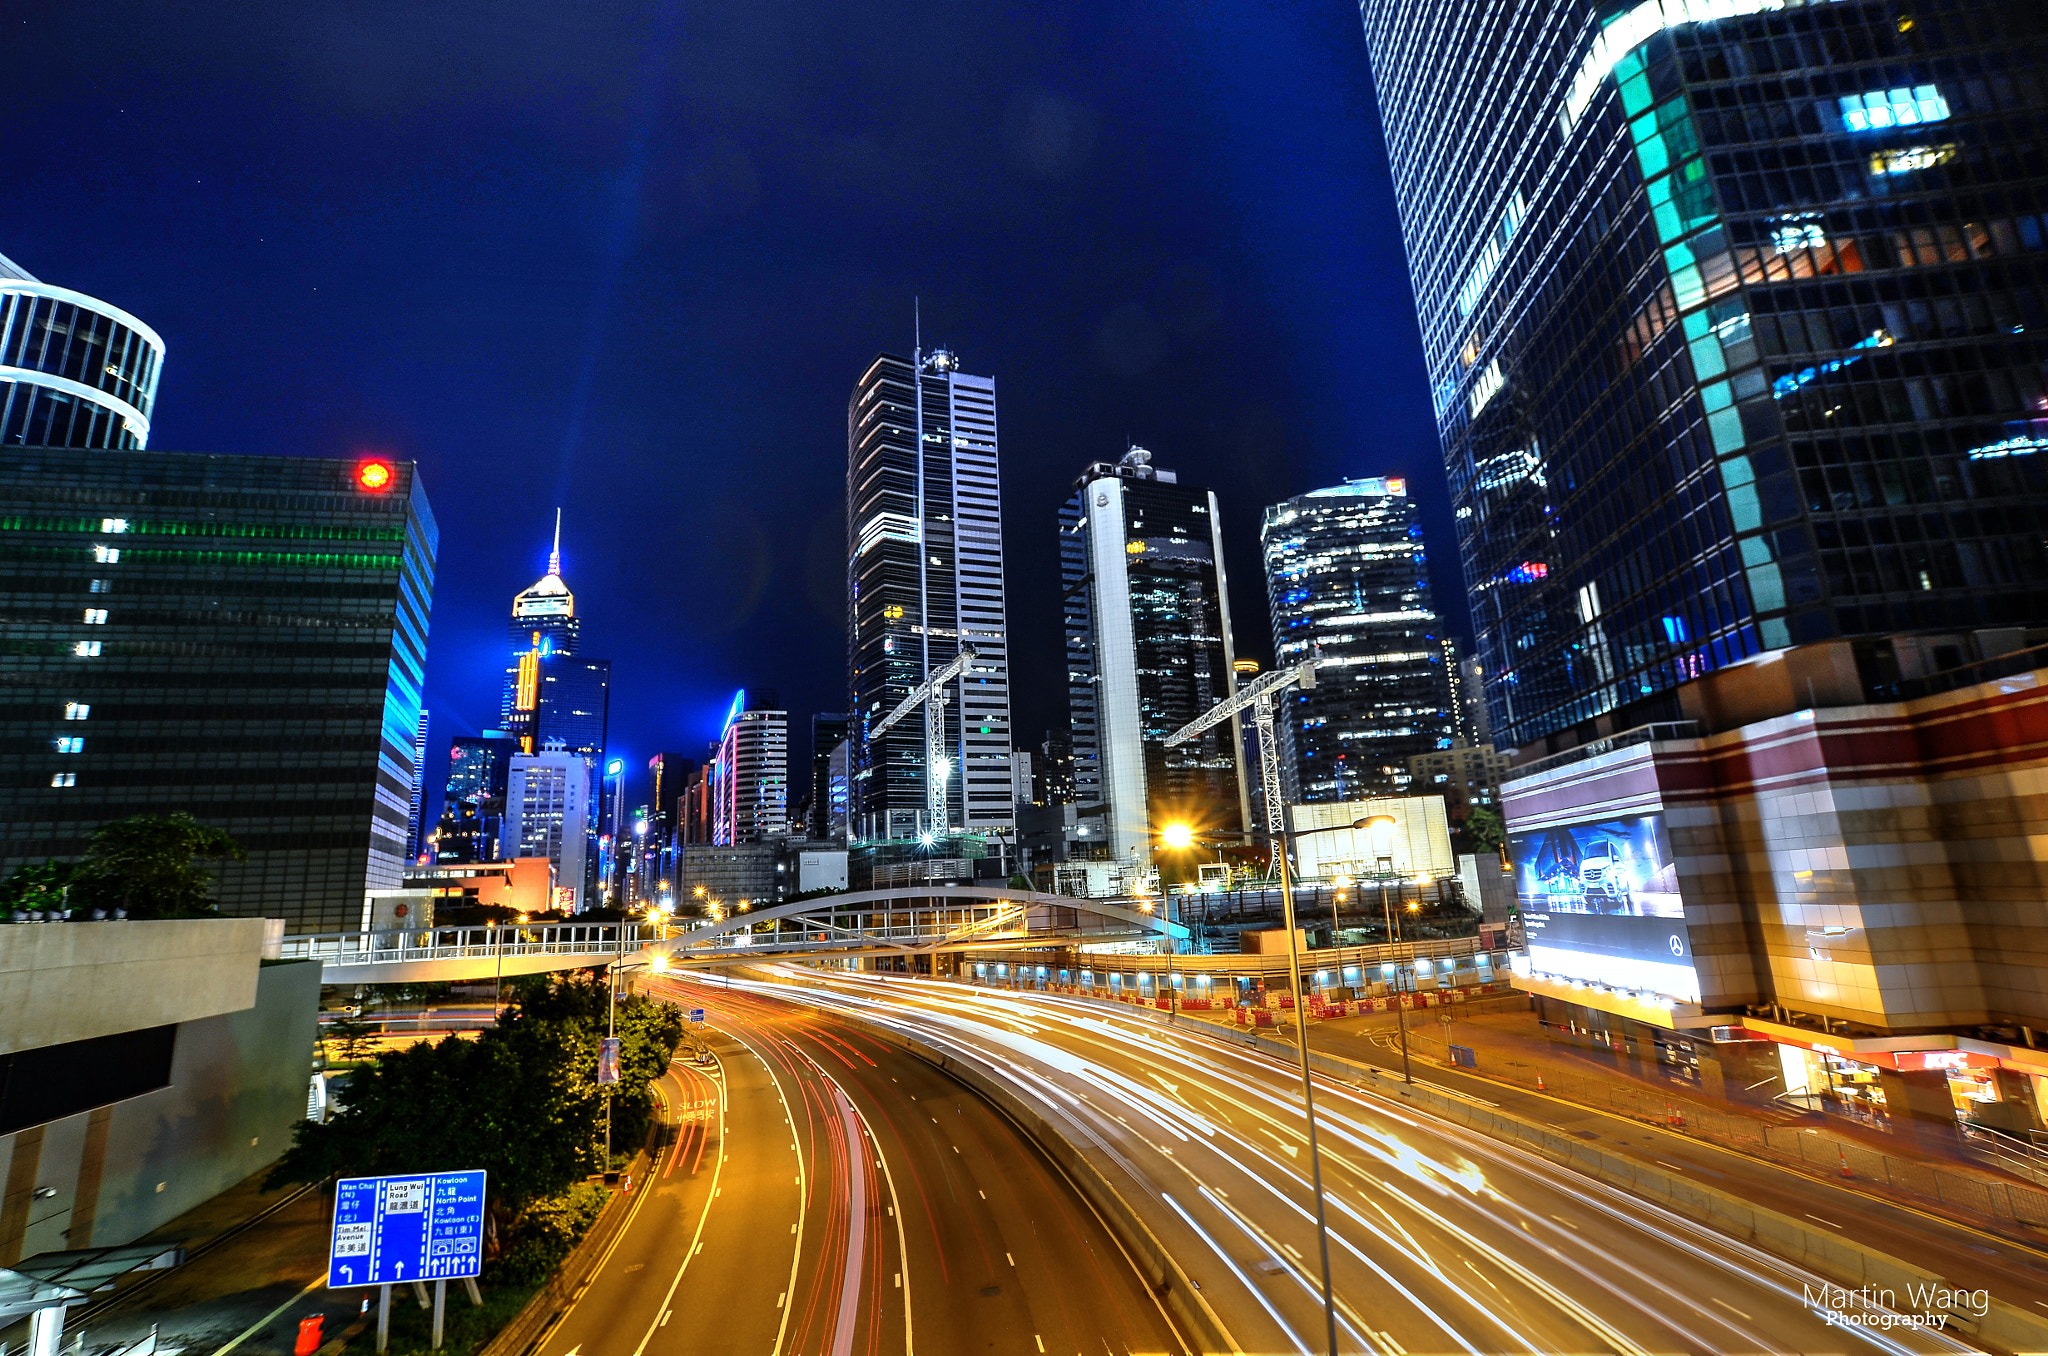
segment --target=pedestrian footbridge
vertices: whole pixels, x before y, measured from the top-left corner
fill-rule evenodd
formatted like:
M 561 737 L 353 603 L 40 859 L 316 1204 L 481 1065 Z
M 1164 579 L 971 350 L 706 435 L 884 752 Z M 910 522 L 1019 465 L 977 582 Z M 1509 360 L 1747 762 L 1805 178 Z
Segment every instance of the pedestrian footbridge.
M 320 960 L 326 985 L 471 981 L 620 963 L 660 969 L 698 967 L 748 960 L 906 955 L 1186 940 L 1187 928 L 1163 918 L 1143 900 L 1074 898 L 1005 887 L 916 885 L 835 895 L 733 914 L 717 921 L 691 920 L 672 925 L 568 923 L 487 927 L 433 927 L 284 937 L 282 958 Z

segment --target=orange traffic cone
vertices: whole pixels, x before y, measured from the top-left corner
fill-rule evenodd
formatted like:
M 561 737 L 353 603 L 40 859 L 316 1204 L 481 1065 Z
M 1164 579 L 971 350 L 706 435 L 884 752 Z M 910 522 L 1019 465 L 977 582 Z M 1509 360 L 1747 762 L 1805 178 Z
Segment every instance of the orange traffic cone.
M 1839 1142 L 1837 1148 L 1841 1176 L 1846 1179 L 1853 1178 L 1853 1174 L 1846 1160 L 1845 1154 Z
M 1547 1091 L 1543 1077 L 1540 1073 L 1537 1076 L 1537 1086 L 1539 1091 Z

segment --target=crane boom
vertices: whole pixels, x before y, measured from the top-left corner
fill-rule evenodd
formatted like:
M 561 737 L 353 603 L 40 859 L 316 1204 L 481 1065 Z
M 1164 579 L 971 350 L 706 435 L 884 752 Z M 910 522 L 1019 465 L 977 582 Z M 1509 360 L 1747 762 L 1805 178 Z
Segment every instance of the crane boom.
M 1282 688 L 1297 683 L 1304 688 L 1313 688 L 1316 660 L 1311 659 L 1293 667 L 1269 671 L 1178 730 L 1163 742 L 1169 746 L 1182 744 L 1243 710 L 1255 707 Z
M 870 741 L 878 738 L 918 707 L 928 701 L 949 682 L 961 675 L 978 656 L 972 646 L 963 645 L 958 655 L 942 667 L 934 671 L 889 714 L 869 730 L 867 737 Z

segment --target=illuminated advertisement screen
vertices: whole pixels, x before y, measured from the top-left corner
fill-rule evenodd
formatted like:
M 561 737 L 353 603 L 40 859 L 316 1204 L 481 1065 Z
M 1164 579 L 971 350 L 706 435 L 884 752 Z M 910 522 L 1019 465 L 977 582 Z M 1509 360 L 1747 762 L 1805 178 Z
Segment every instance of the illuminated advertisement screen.
M 1518 903 L 1523 916 L 1531 968 L 1540 973 L 1698 1002 L 1700 993 L 1663 815 L 1655 814 L 1528 830 L 1511 837 Z

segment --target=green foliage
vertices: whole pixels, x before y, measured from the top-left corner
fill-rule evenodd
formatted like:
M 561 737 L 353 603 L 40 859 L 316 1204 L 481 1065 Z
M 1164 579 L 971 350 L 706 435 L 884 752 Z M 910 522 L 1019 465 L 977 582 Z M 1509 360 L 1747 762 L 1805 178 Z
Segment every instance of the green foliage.
M 214 911 L 211 896 L 214 874 L 199 864 L 203 860 L 246 860 L 246 851 L 225 831 L 204 825 L 183 811 L 163 816 L 139 815 L 101 825 L 72 877 L 70 901 L 74 908 L 124 909 L 133 918 L 175 918 L 207 915 Z
M 0 882 L 0 912 L 10 912 L 15 909 L 42 911 L 63 909 L 66 905 L 66 888 L 75 873 L 75 866 L 69 862 L 47 860 L 40 864 L 25 864 L 18 866 L 4 882 Z
M 580 1182 L 561 1195 L 534 1202 L 524 1213 L 516 1237 L 494 1263 L 488 1279 L 496 1284 L 531 1285 L 545 1281 L 595 1221 L 609 1197 L 607 1189 L 594 1183 Z
M 1475 845 L 1475 850 L 1485 852 L 1498 852 L 1506 837 L 1505 825 L 1498 811 L 1485 807 L 1475 807 L 1470 812 L 1463 825 L 1464 836 Z
M 526 978 L 509 985 L 513 1004 L 500 1024 L 472 1040 L 451 1037 L 384 1054 L 349 1077 L 340 1112 L 326 1124 L 300 1123 L 293 1143 L 265 1183 L 269 1187 L 348 1176 L 482 1169 L 488 1171 L 493 1211 L 516 1218 L 537 1200 L 557 1196 L 600 1165 L 606 1096 L 596 1081 L 597 1048 L 606 1031 L 608 992 L 604 979 L 585 973 Z M 652 1081 L 664 1074 L 682 1034 L 683 1015 L 676 1006 L 630 995 L 617 1004 L 617 1032 L 621 1039 L 621 1081 L 612 1091 L 613 1143 L 626 1147 L 644 1138 L 653 1110 Z
M 363 1059 L 368 1043 L 375 1033 L 371 1025 L 360 1017 L 343 1016 L 330 1023 L 327 1029 L 327 1036 L 339 1044 L 344 1061 L 354 1062 Z

